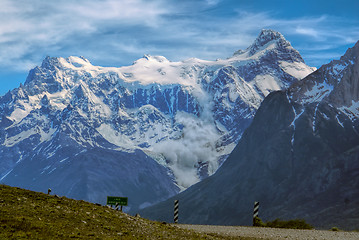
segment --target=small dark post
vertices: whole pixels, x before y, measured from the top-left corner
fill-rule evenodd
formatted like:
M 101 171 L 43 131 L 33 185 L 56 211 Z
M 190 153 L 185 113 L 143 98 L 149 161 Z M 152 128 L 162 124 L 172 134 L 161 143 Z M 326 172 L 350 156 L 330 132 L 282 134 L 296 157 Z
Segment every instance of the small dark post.
M 49 195 L 51 193 L 51 189 L 49 187 L 48 192 Z
M 179 200 L 175 200 L 174 203 L 174 223 L 177 224 L 178 222 L 178 216 L 179 204 Z
M 258 217 L 259 207 L 259 202 L 254 202 L 254 206 L 253 217 L 253 226 L 255 226 L 255 218 Z
M 118 203 L 116 203 L 115 208 L 115 210 L 119 210 L 119 206 L 120 208 L 121 213 L 122 211 L 123 206 Z

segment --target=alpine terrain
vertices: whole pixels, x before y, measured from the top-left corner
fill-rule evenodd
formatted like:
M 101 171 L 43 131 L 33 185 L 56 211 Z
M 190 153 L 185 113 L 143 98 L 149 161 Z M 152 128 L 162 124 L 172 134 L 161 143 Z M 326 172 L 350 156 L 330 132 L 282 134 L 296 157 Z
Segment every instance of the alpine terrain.
M 241 225 L 252 225 L 253 205 L 255 201 L 260 202 L 259 215 L 266 222 L 277 218 L 286 219 L 303 218 L 315 227 L 330 228 L 334 226 L 347 230 L 359 229 L 359 219 L 358 214 L 359 200 L 359 42 L 352 48 L 348 49 L 344 56 L 325 65 L 299 82 L 295 82 L 288 90 L 270 93 L 263 101 L 252 122 L 245 132 L 234 150 L 216 173 L 176 196 L 180 203 L 180 212 L 179 221 L 184 223 Z M 144 210 L 142 215 L 156 219 L 171 221 L 171 208 L 174 198 Z
M 253 44 L 244 51 L 239 50 L 226 60 L 207 61 L 193 58 L 180 62 L 172 62 L 161 56 L 146 55 L 129 66 L 117 67 L 101 67 L 93 65 L 84 57 L 45 58 L 41 66 L 31 70 L 24 84 L 0 97 L 0 182 L 43 192 L 50 188 L 57 194 L 104 204 L 108 195 L 128 197 L 130 209 L 142 208 L 168 198 L 213 174 L 229 155 L 252 120 L 264 97 L 274 91 L 285 89 L 315 70 L 306 65 L 300 55 L 280 33 L 270 30 L 263 30 Z

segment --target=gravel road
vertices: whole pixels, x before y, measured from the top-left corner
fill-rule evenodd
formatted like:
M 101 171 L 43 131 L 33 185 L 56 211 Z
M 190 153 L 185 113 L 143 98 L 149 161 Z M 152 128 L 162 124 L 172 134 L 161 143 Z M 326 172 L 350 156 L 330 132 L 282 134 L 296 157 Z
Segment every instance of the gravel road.
M 259 239 L 279 240 L 283 239 L 288 240 L 309 240 L 313 239 L 318 240 L 359 240 L 359 232 L 339 232 L 320 230 L 302 230 L 290 229 L 268 228 L 249 227 L 227 226 L 200 225 L 189 225 L 179 224 L 177 225 L 173 225 L 181 228 L 190 229 L 200 232 L 205 233 L 215 233 L 221 235 L 231 236 L 236 237 L 251 237 Z

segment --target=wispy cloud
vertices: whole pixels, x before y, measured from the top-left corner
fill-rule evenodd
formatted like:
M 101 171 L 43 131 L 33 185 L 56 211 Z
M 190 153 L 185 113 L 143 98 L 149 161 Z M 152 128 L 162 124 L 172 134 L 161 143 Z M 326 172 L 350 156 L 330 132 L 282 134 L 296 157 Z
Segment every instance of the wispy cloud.
M 205 0 L 208 5 L 213 6 L 218 4 L 222 1 L 220 0 Z
M 63 7 L 70 15 L 75 16 L 77 20 L 82 20 L 82 23 L 87 22 L 91 22 L 97 24 L 102 21 L 121 21 L 119 22 L 132 25 L 139 24 L 143 24 L 151 26 L 155 26 L 159 17 L 165 14 L 170 14 L 169 10 L 166 6 L 165 2 L 161 1 L 128 0 L 124 0 L 120 1 L 116 0 L 108 0 L 106 1 L 82 1 L 79 5 L 78 1 L 74 2 Z
M 358 21 L 353 20 L 347 25 L 348 19 L 325 15 L 317 16 L 305 16 L 298 18 L 287 18 L 269 11 L 252 11 L 225 7 L 220 8 L 226 1 L 220 0 L 186 1 L 147 0 L 86 0 L 72 1 L 64 0 L 54 1 L 36 0 L 32 1 L 22 0 L 1 0 L 0 5 L 0 67 L 22 71 L 27 71 L 32 67 L 39 64 L 46 55 L 56 56 L 83 55 L 97 64 L 106 65 L 128 64 L 145 54 L 163 55 L 172 60 L 182 60 L 189 57 L 196 57 L 206 59 L 224 58 L 230 56 L 234 51 L 248 47 L 262 28 L 271 28 L 279 31 L 297 47 L 309 51 L 307 46 L 324 45 L 327 51 L 333 50 L 332 46 L 345 46 L 359 40 Z M 312 58 L 315 54 L 319 49 L 312 49 L 307 58 Z
M 0 64 L 3 65 L 21 69 L 29 66 L 19 66 L 18 61 L 23 60 L 38 62 L 40 56 L 51 54 L 68 54 L 76 48 L 80 51 L 91 47 L 94 52 L 98 50 L 90 43 L 96 41 L 102 42 L 102 35 L 106 35 L 106 31 L 113 34 L 114 37 L 119 37 L 121 31 L 135 26 L 156 27 L 158 23 L 157 22 L 161 15 L 169 14 L 169 10 L 163 6 L 161 1 L 126 0 L 118 1 L 109 0 L 105 1 L 76 1 L 76 3 L 71 1 L 45 1 L 39 0 L 31 1 L 18 1 L 2 0 L 0 4 L 0 56 L 1 54 Z M 86 46 L 86 44 L 78 47 L 77 43 L 86 43 L 87 42 L 91 44 Z M 131 35 L 124 31 L 123 36 Z
M 318 38 L 319 35 L 317 30 L 313 29 L 314 28 L 309 28 L 297 27 L 295 30 L 296 33 L 310 36 L 316 38 Z

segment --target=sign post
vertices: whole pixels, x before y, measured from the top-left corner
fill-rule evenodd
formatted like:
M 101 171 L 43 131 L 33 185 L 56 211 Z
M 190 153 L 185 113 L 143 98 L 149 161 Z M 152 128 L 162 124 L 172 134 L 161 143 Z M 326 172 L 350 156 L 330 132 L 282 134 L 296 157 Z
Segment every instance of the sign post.
M 126 197 L 121 197 L 107 196 L 107 205 L 112 205 L 110 206 L 114 205 L 116 206 L 116 210 L 118 210 L 118 206 L 122 206 L 121 207 L 120 211 L 122 211 L 122 207 L 128 205 L 128 198 Z

